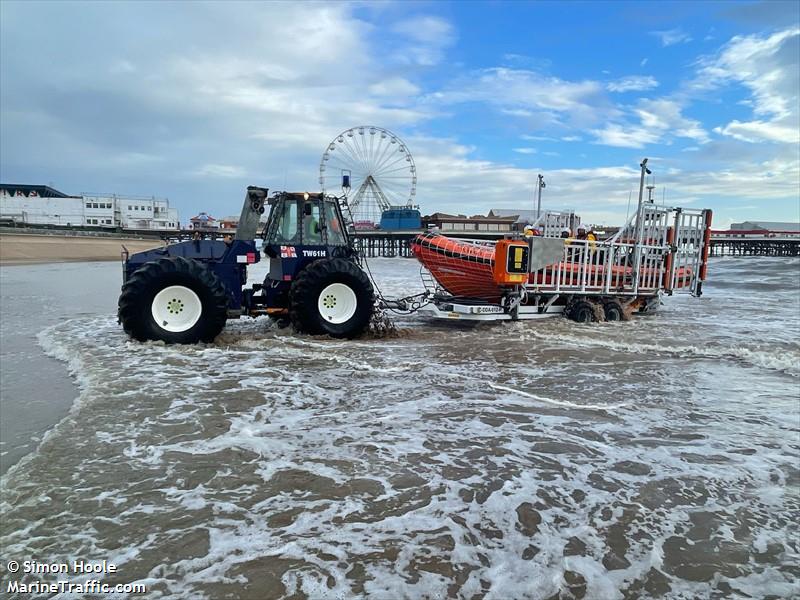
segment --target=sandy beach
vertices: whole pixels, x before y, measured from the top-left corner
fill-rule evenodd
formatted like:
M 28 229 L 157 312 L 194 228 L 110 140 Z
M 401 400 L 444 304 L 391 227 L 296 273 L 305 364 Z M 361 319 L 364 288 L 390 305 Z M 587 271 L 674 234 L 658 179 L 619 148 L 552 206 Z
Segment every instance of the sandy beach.
M 39 235 L 4 233 L 0 236 L 0 265 L 9 265 L 32 264 L 50 262 L 101 261 L 120 260 L 123 245 L 132 253 L 160 246 L 161 241 L 153 239 L 133 239 L 129 238 L 51 235 Z

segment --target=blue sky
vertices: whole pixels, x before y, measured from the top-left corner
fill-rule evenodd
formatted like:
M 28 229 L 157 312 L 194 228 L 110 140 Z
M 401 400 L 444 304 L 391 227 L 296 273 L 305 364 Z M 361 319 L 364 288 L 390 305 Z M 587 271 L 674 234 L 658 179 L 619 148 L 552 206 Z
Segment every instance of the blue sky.
M 485 213 L 492 207 L 529 208 L 537 172 L 546 175 L 545 207 L 578 209 L 590 222 L 617 223 L 625 218 L 629 193 L 637 185 L 637 163 L 647 155 L 653 168 L 658 198 L 670 203 L 714 208 L 717 226 L 740 220 L 800 220 L 799 2 L 635 2 L 167 3 L 0 2 L 0 177 L 4 182 L 49 183 L 68 192 L 104 192 L 166 196 L 180 209 L 183 221 L 202 209 L 218 216 L 236 214 L 246 185 L 316 190 L 320 158 L 329 141 L 350 126 L 375 125 L 391 129 L 407 143 L 418 169 L 418 200 L 423 212 Z

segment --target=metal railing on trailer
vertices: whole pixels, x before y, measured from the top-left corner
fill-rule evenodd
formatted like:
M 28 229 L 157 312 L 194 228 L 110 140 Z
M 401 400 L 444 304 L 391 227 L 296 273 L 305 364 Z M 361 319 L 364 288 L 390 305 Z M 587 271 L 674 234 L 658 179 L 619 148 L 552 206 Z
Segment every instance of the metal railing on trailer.
M 532 272 L 529 283 L 525 287 L 527 291 L 537 293 L 577 293 L 589 295 L 628 296 L 647 296 L 662 291 L 670 294 L 676 291 L 687 291 L 696 296 L 701 295 L 707 257 L 709 211 L 659 207 L 643 205 L 640 214 L 634 216 L 628 224 L 609 240 L 597 241 L 570 239 L 565 241 L 561 261 Z M 539 238 L 532 238 L 532 251 Z
M 581 223 L 581 218 L 572 211 L 544 211 L 533 223 L 529 223 L 529 227 L 538 231 L 542 237 L 555 238 L 560 237 L 563 230 L 567 229 L 574 232 Z

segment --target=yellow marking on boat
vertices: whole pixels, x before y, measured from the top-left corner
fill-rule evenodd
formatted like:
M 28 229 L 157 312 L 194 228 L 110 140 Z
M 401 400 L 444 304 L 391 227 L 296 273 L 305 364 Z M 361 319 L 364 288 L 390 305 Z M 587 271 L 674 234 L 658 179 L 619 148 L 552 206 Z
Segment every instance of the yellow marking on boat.
M 523 249 L 520 247 L 514 247 L 514 263 L 516 269 L 521 269 L 522 267 L 523 253 Z

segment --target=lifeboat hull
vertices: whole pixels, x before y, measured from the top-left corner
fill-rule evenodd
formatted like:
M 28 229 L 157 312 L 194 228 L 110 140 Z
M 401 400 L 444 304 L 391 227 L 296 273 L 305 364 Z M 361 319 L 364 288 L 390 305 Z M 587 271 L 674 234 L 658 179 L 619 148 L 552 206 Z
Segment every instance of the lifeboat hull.
M 448 293 L 458 297 L 478 299 L 493 302 L 499 301 L 502 290 L 493 282 L 494 247 L 468 244 L 433 233 L 426 233 L 418 236 L 410 242 L 411 249 L 416 258 L 427 268 L 435 279 Z

